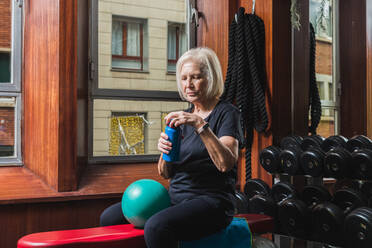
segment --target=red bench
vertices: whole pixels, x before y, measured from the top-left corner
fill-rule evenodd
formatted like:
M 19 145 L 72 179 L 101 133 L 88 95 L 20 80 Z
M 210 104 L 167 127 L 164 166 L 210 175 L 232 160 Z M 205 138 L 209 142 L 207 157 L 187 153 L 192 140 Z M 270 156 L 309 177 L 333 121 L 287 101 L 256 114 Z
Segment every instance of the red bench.
M 132 224 L 124 224 L 126 225 L 121 225 L 101 227 L 82 229 L 43 232 L 31 234 L 25 236 L 18 240 L 18 248 L 87 248 L 121 248 L 125 247 L 138 248 L 145 248 L 144 233 L 143 229 L 136 229 Z M 274 228 L 274 223 L 273 218 L 265 215 L 255 214 L 242 214 L 235 217 L 241 217 L 246 219 L 252 233 L 265 233 L 272 232 Z

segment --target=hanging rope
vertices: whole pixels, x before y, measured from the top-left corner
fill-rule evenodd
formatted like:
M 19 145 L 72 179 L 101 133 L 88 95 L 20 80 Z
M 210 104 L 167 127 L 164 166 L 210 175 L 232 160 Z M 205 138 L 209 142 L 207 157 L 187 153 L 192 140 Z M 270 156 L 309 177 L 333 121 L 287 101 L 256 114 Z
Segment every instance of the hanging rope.
M 236 105 L 242 114 L 241 125 L 244 131 L 244 143 L 243 145 L 246 149 L 245 157 L 246 167 L 246 180 L 251 179 L 251 151 L 253 139 L 253 131 L 255 128 L 257 132 L 263 132 L 267 129 L 268 123 L 268 119 L 265 102 L 266 77 L 265 62 L 265 30 L 263 21 L 257 16 L 253 14 L 245 14 L 245 8 L 239 8 L 236 18 L 230 25 L 228 67 L 226 76 L 224 93 L 221 98 Z
M 309 132 L 314 135 L 316 134 L 316 130 L 319 124 L 321 117 L 322 110 L 318 87 L 317 85 L 316 78 L 315 64 L 316 62 L 316 47 L 315 32 L 312 24 L 310 22 L 310 81 L 309 96 L 309 100 L 311 120 L 311 124 L 309 127 Z

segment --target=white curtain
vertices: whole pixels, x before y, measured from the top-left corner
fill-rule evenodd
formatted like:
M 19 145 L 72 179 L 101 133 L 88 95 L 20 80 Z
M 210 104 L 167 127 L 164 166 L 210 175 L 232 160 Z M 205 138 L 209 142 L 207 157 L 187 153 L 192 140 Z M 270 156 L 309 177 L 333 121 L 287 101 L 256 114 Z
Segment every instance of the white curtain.
M 180 46 L 179 53 L 180 51 L 179 57 L 183 55 L 187 50 L 187 40 L 186 31 L 184 27 L 184 25 L 182 25 L 182 27 L 180 29 Z
M 176 28 L 171 26 L 168 26 L 168 59 L 176 60 Z
M 123 41 L 122 39 L 123 35 L 123 31 L 122 22 L 114 20 L 113 19 L 112 30 L 112 54 L 115 55 L 123 55 L 122 46 L 123 48 Z
M 127 23 L 127 55 L 130 56 L 140 56 L 140 24 L 136 23 Z

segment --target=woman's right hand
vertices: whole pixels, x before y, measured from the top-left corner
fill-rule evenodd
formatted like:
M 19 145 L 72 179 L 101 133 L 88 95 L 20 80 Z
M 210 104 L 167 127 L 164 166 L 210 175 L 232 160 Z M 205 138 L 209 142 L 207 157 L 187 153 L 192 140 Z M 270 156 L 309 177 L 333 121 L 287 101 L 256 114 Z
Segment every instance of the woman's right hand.
M 172 143 L 168 140 L 168 136 L 163 132 L 162 132 L 158 141 L 158 150 L 163 153 L 168 154 L 172 148 Z

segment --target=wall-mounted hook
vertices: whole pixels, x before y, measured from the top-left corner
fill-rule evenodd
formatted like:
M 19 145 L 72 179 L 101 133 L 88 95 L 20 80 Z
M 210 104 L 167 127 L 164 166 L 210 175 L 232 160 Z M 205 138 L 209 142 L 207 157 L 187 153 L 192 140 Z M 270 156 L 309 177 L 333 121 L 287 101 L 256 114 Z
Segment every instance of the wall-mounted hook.
M 195 20 L 195 26 L 198 27 L 199 27 L 199 20 L 198 22 L 199 17 L 198 10 L 197 12 L 196 8 L 192 7 L 191 12 L 191 22 L 194 22 Z

